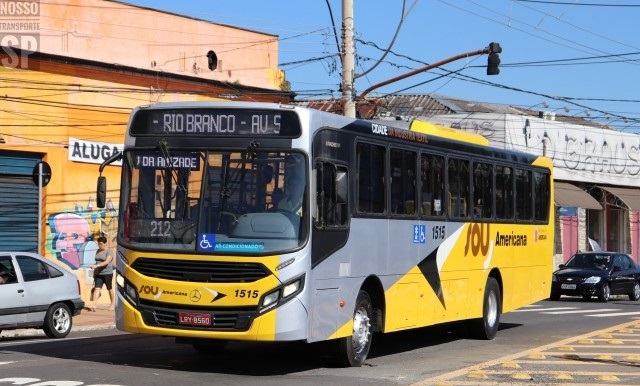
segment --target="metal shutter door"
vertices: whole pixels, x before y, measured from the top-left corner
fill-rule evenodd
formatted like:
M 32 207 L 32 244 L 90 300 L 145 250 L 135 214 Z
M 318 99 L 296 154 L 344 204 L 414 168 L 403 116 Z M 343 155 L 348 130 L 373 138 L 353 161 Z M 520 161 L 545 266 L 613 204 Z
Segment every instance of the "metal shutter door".
M 40 156 L 23 153 L 0 152 L 0 250 L 25 251 L 38 252 L 38 234 L 39 230 L 38 211 L 38 187 L 34 184 L 32 175 L 34 166 L 41 160 Z

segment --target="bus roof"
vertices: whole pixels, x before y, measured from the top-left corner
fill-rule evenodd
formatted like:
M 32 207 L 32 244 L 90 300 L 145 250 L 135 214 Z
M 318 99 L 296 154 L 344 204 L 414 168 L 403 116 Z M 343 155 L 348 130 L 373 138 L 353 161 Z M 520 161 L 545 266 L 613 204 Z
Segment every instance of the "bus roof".
M 411 123 L 409 127 L 410 130 L 443 138 L 446 138 L 480 145 L 489 146 L 489 140 L 478 134 L 468 132 L 431 123 L 414 119 Z

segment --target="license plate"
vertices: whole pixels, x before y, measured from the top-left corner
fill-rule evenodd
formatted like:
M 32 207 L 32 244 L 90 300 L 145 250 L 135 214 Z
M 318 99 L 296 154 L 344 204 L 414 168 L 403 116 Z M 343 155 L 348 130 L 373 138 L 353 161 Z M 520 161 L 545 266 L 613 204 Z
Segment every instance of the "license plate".
M 561 287 L 561 289 L 574 290 L 578 287 L 577 286 L 576 284 L 562 284 Z
M 212 319 L 210 314 L 206 313 L 192 313 L 180 312 L 179 315 L 179 324 L 187 325 L 204 326 L 210 326 Z

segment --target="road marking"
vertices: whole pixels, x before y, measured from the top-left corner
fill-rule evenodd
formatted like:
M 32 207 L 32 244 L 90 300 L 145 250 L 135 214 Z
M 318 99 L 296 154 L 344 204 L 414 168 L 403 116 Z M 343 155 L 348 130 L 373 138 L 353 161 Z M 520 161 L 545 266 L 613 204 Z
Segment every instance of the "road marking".
M 545 308 L 525 309 L 518 309 L 510 312 L 533 312 L 550 311 L 571 310 L 576 310 L 579 308 L 577 307 L 558 307 L 554 308 Z
M 640 316 L 640 312 L 624 312 L 620 313 L 616 313 L 602 314 L 586 315 L 586 316 L 595 317 L 601 317 L 620 316 Z
M 549 344 L 526 350 L 517 353 L 467 367 L 416 382 L 411 386 L 421 386 L 441 384 L 451 384 L 447 382 L 460 377 L 468 377 L 472 374 L 477 376 L 483 374 L 487 376 L 498 371 L 511 374 L 505 370 L 495 370 L 490 368 L 505 363 L 521 363 L 530 362 L 525 358 L 542 354 L 554 356 L 561 360 L 574 360 L 574 364 L 583 364 L 590 367 L 592 360 L 581 362 L 577 361 L 576 354 L 568 354 L 561 349 L 574 345 L 580 341 L 591 339 L 600 335 L 607 334 L 614 334 L 619 331 L 625 331 L 634 327 L 639 327 L 638 322 L 634 320 L 623 324 L 569 338 Z M 636 377 L 640 376 L 640 372 L 616 372 L 610 371 L 592 372 L 575 372 L 573 376 L 587 374 L 596 377 L 595 380 L 610 382 L 614 380 L 613 377 L 621 376 L 630 377 Z M 473 385 L 485 384 L 484 382 L 469 383 L 462 379 L 454 381 L 456 385 Z M 602 355 L 604 354 L 613 355 L 613 353 L 604 353 L 600 352 L 588 353 L 579 352 L 579 356 L 590 355 Z M 553 371 L 546 371 L 545 374 L 553 374 L 558 375 L 567 373 L 565 371 L 561 372 Z M 505 384 L 495 380 L 491 380 L 486 385 Z M 543 370 L 533 370 L 534 373 L 541 374 Z M 629 353 L 623 352 L 615 355 L 630 355 Z M 634 348 L 633 352 L 634 356 L 636 351 Z
M 596 312 L 602 312 L 619 311 L 622 309 L 576 309 L 578 310 L 558 311 L 553 311 L 549 312 L 546 310 L 540 310 L 540 313 L 547 314 L 557 315 L 566 314 L 589 313 Z M 607 314 L 606 316 L 614 315 L 616 314 Z M 586 315 L 589 316 L 595 316 L 593 315 Z M 599 315 L 601 316 L 605 316 L 606 315 Z
M 22 336 L 7 336 L 14 339 L 7 341 L 0 341 L 0 347 L 5 346 L 13 346 L 17 344 L 24 345 L 38 344 L 45 342 L 52 342 L 51 338 L 44 337 L 38 338 L 31 336 L 23 336 L 26 337 L 34 339 L 24 340 L 18 339 Z M 90 339 L 90 337 L 67 337 L 63 340 L 68 341 L 75 340 Z M 0 338 L 6 338 L 4 335 Z

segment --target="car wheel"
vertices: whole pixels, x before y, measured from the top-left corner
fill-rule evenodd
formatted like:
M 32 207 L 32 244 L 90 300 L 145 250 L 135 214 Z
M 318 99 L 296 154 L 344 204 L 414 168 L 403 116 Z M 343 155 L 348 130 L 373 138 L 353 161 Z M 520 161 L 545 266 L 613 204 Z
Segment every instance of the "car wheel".
M 561 295 L 560 294 L 560 293 L 555 292 L 551 292 L 550 299 L 550 300 L 555 301 L 559 300 Z
M 501 311 L 501 297 L 499 284 L 496 279 L 490 277 L 487 281 L 484 294 L 483 305 L 483 316 L 480 318 L 471 320 L 466 322 L 468 330 L 470 336 L 477 339 L 492 340 L 496 335 L 499 327 Z
M 609 283 L 603 283 L 598 293 L 598 299 L 602 302 L 608 302 L 610 297 L 610 287 Z
M 63 303 L 57 303 L 50 306 L 46 314 L 43 329 L 46 335 L 50 338 L 64 338 L 69 334 L 72 328 L 72 315 L 68 306 Z
M 640 283 L 635 281 L 632 292 L 628 295 L 630 300 L 635 301 L 639 300 L 640 298 Z
M 372 341 L 371 321 L 372 315 L 372 306 L 370 297 L 368 293 L 364 291 L 360 291 L 356 300 L 353 319 L 353 326 L 352 335 L 339 339 L 338 344 L 338 361 L 341 366 L 359 367 L 363 365 L 368 355 Z

